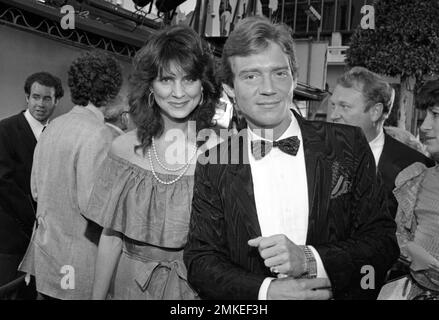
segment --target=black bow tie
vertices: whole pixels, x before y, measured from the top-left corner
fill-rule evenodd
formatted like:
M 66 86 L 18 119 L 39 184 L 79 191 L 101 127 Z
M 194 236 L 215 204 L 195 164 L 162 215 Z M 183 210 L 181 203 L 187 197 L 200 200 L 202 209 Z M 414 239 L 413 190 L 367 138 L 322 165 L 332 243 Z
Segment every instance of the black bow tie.
M 266 155 L 270 152 L 273 147 L 278 147 L 281 151 L 294 156 L 297 154 L 300 145 L 300 141 L 297 136 L 293 136 L 288 138 L 277 141 L 272 142 L 265 140 L 255 140 L 251 142 L 251 149 L 252 153 L 256 160 L 262 159 Z

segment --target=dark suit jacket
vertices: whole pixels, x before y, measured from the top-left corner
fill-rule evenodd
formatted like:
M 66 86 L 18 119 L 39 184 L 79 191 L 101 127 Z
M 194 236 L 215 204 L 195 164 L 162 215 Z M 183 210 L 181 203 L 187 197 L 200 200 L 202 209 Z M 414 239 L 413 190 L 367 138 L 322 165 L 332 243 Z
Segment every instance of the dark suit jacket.
M 30 188 L 30 177 L 36 140 L 34 135 L 25 117 L 23 112 L 0 121 L 0 253 L 16 254 L 20 254 L 24 253 L 29 242 L 35 217 L 36 204 L 32 198 Z
M 377 179 L 374 158 L 361 129 L 342 125 L 307 121 L 296 115 L 302 133 L 308 183 L 309 207 L 309 223 L 306 243 L 315 247 L 319 254 L 332 284 L 335 299 L 375 298 L 387 271 L 400 254 L 395 235 L 395 223 L 388 213 L 385 198 L 381 189 L 381 184 Z M 197 164 L 189 235 L 184 257 L 188 272 L 188 280 L 204 299 L 256 299 L 264 278 L 272 275 L 255 248 L 248 246 L 247 241 L 261 235 L 255 204 L 251 168 L 247 161 L 246 132 L 238 148 L 238 137 L 233 137 L 209 152 L 209 160 L 228 161 L 235 164 Z M 360 285 L 363 275 L 361 268 L 368 265 L 373 266 L 375 271 L 375 290 L 363 290 Z
M 378 163 L 378 170 L 383 180 L 385 192 L 388 198 L 388 203 L 389 211 L 393 218 L 395 218 L 398 206 L 396 198 L 394 196 L 393 191 L 395 187 L 395 180 L 400 171 L 401 171 L 410 165 L 416 162 L 420 162 L 429 167 L 435 166 L 435 162 L 421 153 L 406 145 L 387 134 L 385 134 L 385 140 L 383 150 Z

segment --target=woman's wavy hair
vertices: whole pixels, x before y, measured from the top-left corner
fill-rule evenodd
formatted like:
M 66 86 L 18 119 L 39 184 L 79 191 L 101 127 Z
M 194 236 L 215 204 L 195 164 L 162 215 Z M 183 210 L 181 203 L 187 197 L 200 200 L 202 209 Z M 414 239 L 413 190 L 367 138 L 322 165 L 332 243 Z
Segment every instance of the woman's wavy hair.
M 194 30 L 187 26 L 178 25 L 169 27 L 153 35 L 142 49 L 136 55 L 134 62 L 134 70 L 130 78 L 130 90 L 129 95 L 130 113 L 137 128 L 137 135 L 140 143 L 134 150 L 141 148 L 144 155 L 151 142 L 153 137 L 159 137 L 163 132 L 163 120 L 161 115 L 160 108 L 154 100 L 150 103 L 149 98 L 153 81 L 157 78 L 170 71 L 171 64 L 174 63 L 192 78 L 201 80 L 203 91 L 203 99 L 190 115 L 188 120 L 196 121 L 196 132 L 212 126 L 212 119 L 215 113 L 215 107 L 219 100 L 221 94 L 220 85 L 215 79 L 214 68 L 214 59 L 208 46 L 198 35 Z
M 113 57 L 109 54 L 103 51 L 91 51 L 83 54 L 74 60 L 71 65 L 68 72 L 68 84 L 70 88 L 72 102 L 77 105 L 86 106 L 90 102 L 94 104 L 98 108 L 105 105 L 116 97 L 120 90 L 123 81 L 121 64 Z

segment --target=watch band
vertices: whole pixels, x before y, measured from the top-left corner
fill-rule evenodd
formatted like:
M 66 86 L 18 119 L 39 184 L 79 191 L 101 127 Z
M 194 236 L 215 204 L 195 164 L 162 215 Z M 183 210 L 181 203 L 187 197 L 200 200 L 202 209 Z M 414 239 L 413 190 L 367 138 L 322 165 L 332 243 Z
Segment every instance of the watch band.
M 305 273 L 301 277 L 308 278 L 316 278 L 317 276 L 317 264 L 316 260 L 312 251 L 308 246 L 304 245 L 300 246 L 303 251 L 305 255 L 305 259 L 304 266 Z

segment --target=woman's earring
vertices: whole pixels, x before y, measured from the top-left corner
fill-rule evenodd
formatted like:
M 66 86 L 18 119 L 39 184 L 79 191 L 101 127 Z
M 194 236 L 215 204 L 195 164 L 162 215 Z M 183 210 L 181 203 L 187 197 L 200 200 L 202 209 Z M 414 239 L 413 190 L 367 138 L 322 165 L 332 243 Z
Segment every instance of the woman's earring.
M 202 90 L 201 95 L 200 101 L 198 105 L 200 106 L 204 104 L 204 95 Z
M 151 90 L 148 96 L 148 106 L 151 107 L 153 106 L 154 100 L 154 94 L 152 90 Z

